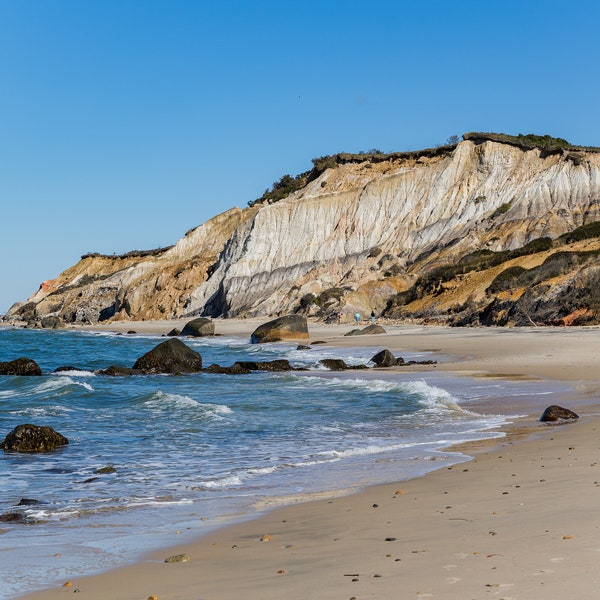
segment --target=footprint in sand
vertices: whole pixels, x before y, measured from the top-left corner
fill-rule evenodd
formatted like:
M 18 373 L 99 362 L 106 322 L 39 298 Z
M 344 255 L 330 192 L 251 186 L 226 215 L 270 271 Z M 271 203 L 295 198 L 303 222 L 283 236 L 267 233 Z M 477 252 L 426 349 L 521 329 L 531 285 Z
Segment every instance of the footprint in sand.
M 447 578 L 446 581 L 450 584 L 454 584 L 459 582 L 462 581 L 462 578 L 456 577 L 450 577 L 452 578 Z
M 448 565 L 444 565 L 443 568 L 444 569 L 448 571 L 452 570 L 457 568 L 457 565 L 449 564 Z
M 550 562 L 557 563 L 555 562 L 560 562 L 566 559 L 563 557 L 555 557 L 550 559 Z

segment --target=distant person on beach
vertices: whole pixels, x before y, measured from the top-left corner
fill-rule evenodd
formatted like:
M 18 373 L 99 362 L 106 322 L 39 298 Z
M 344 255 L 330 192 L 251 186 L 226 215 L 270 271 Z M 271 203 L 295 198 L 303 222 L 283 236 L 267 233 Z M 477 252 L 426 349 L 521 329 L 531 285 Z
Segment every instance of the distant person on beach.
M 358 325 L 360 322 L 360 313 L 358 312 L 356 312 L 354 316 L 356 324 Z
M 373 324 L 375 324 L 375 321 L 376 319 L 374 311 L 371 311 L 370 319 L 370 323 Z

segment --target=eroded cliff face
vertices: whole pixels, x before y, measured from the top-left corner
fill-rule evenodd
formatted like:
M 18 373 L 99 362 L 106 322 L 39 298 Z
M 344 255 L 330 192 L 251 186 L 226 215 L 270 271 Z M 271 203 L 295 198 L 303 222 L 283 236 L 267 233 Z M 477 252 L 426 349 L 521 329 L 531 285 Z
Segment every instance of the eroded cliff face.
M 477 249 L 504 250 L 521 246 L 540 236 L 555 237 L 586 222 L 597 220 L 600 212 L 600 155 L 590 154 L 577 165 L 563 153 L 542 157 L 539 149 L 527 151 L 504 144 L 488 141 L 478 145 L 466 140 L 445 156 L 426 159 L 373 164 L 351 164 L 328 170 L 304 189 L 275 204 L 265 206 L 239 228 L 229 240 L 212 276 L 191 294 L 190 309 L 208 315 L 278 314 L 295 308 L 306 294 L 319 294 L 330 288 L 347 287 L 348 308 L 380 308 L 388 295 L 406 287 L 410 274 Z M 368 288 L 369 304 L 362 297 Z
M 105 319 L 146 319 L 198 314 L 211 316 L 277 315 L 300 310 L 315 314 L 325 305 L 340 310 L 382 311 L 393 295 L 410 287 L 423 272 L 479 249 L 498 251 L 517 248 L 540 236 L 556 237 L 579 226 L 600 219 L 600 153 L 563 151 L 548 154 L 538 149 L 528 150 L 495 141 L 466 140 L 442 153 L 395 155 L 386 160 L 353 162 L 323 171 L 303 188 L 278 202 L 228 211 L 193 230 L 171 248 L 155 256 L 87 257 L 32 296 L 26 304 L 11 311 L 39 317 L 54 313 L 69 322 Z

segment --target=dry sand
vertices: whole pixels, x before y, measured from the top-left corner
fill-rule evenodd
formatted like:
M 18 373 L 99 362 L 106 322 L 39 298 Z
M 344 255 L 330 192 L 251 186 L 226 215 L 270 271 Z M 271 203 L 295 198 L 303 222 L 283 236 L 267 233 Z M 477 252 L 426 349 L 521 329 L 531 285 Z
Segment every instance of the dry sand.
M 462 450 L 475 456 L 474 460 L 406 482 L 373 487 L 354 495 L 301 503 L 267 512 L 264 516 L 209 533 L 192 544 L 177 546 L 177 533 L 173 532 L 173 547 L 153 554 L 141 562 L 97 576 L 80 578 L 73 572 L 72 585 L 30 594 L 26 598 L 48 600 L 68 597 L 77 590 L 82 600 L 144 600 L 154 595 L 160 600 L 297 599 L 478 599 L 488 598 L 530 600 L 597 598 L 600 581 L 600 517 L 600 408 L 598 387 L 600 372 L 600 328 L 568 329 L 461 329 L 387 326 L 389 335 L 345 338 L 339 336 L 351 327 L 312 325 L 311 337 L 336 345 L 386 347 L 401 355 L 402 351 L 432 351 L 440 361 L 435 369 L 482 376 L 539 377 L 570 381 L 576 392 L 568 403 L 582 415 L 578 422 L 551 426 L 538 424 L 539 413 L 522 420 L 503 440 L 467 446 Z M 261 321 L 216 322 L 218 333 L 248 335 Z M 166 334 L 173 323 L 123 324 L 122 329 Z M 164 558 L 185 552 L 190 562 L 168 564 Z

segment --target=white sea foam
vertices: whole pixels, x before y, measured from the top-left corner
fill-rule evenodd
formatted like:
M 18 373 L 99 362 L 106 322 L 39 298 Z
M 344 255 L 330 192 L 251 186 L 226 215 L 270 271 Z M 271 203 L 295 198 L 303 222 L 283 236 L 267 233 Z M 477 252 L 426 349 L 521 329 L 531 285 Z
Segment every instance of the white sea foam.
M 41 407 L 30 407 L 19 410 L 11 411 L 11 415 L 28 416 L 39 418 L 46 417 L 52 417 L 64 415 L 73 412 L 73 409 L 65 406 L 57 405 Z
M 60 376 L 75 377 L 96 377 L 96 374 L 94 372 L 85 370 L 66 370 L 62 371 L 54 372 L 54 375 Z
M 47 379 L 33 388 L 30 392 L 34 394 L 36 393 L 45 394 L 61 392 L 62 390 L 66 390 L 72 386 L 78 386 L 90 391 L 95 391 L 89 383 L 72 380 L 70 376 L 54 376 L 54 377 Z
M 237 475 L 230 475 L 221 478 L 217 478 L 200 482 L 194 485 L 195 489 L 197 487 L 207 489 L 234 487 L 242 485 L 242 479 Z
M 232 409 L 226 405 L 200 402 L 188 396 L 164 392 L 159 390 L 151 395 L 143 404 L 147 408 L 155 410 L 186 410 L 195 412 L 204 417 L 217 417 L 233 413 Z

